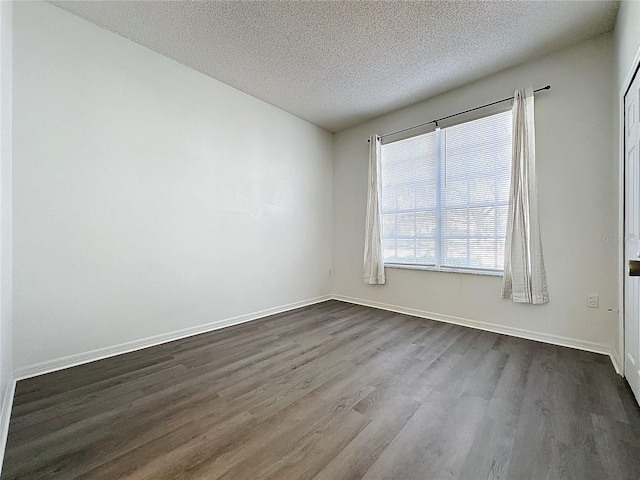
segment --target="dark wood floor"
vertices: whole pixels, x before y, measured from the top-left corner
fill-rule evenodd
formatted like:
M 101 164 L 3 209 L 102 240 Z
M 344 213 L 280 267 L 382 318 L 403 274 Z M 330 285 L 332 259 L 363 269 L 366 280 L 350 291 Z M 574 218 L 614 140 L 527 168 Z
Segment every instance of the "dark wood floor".
M 608 357 L 338 302 L 331 301 L 284 314 L 18 382 L 2 479 L 319 479 L 328 480 L 351 479 L 640 479 L 640 412 L 624 380 L 615 374 Z

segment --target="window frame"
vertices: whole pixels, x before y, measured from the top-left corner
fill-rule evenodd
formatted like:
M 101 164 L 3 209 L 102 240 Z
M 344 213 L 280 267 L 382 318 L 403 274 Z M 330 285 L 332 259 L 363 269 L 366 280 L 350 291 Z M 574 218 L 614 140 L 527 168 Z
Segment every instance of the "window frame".
M 384 260 L 384 268 L 431 271 L 436 272 L 466 274 L 501 277 L 504 276 L 504 267 L 500 270 L 486 269 L 474 267 L 456 267 L 396 262 L 389 262 Z M 503 113 L 512 111 L 512 107 L 505 107 L 495 106 L 480 114 L 467 114 L 459 117 L 457 121 L 439 122 L 438 127 L 444 130 L 447 128 Z M 382 141 L 382 146 L 386 145 L 431 133 L 436 131 L 436 128 L 424 128 L 416 133 L 405 133 L 402 135 L 393 135 L 391 140 Z M 441 233 L 442 227 L 441 220 L 437 218 L 436 222 L 434 235 L 436 252 L 436 259 L 441 259 Z M 436 182 L 437 187 L 436 204 L 433 208 L 428 208 L 420 209 L 420 211 L 434 210 L 438 216 L 442 215 L 441 199 L 442 191 L 442 186 L 440 181 Z M 437 168 L 439 179 L 442 166 L 442 162 L 438 162 Z M 494 202 L 483 206 L 497 206 Z M 481 207 L 484 205 L 478 204 L 473 204 L 473 207 Z M 470 203 L 460 207 L 468 208 Z M 413 210 L 406 210 L 415 212 L 418 211 L 414 208 Z M 383 180 L 381 177 L 380 185 L 382 186 Z

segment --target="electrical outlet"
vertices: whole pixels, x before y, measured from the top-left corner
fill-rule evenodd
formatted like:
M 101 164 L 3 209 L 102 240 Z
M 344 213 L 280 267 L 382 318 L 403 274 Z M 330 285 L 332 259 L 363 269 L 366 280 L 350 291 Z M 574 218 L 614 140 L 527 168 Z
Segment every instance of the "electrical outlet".
M 592 308 L 599 308 L 599 298 L 597 294 L 588 294 L 587 297 L 587 307 Z
M 330 267 L 328 270 L 328 276 L 330 277 L 332 274 L 332 270 Z

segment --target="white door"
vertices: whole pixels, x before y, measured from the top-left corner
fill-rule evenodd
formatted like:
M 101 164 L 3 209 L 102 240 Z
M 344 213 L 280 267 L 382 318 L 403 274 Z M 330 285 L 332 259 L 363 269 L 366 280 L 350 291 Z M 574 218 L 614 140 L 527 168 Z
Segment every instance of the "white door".
M 625 329 L 625 375 L 637 399 L 640 404 L 640 276 L 631 276 L 629 267 L 633 262 L 640 261 L 640 168 L 639 162 L 640 142 L 640 73 L 638 73 L 625 97 L 625 123 L 624 127 L 625 157 L 625 243 L 624 251 L 625 257 Z

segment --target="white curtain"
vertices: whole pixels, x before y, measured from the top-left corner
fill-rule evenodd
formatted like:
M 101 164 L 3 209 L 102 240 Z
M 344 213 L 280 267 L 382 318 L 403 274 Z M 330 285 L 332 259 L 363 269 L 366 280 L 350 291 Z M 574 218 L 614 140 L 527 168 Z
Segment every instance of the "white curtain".
M 364 258 L 364 282 L 368 284 L 385 284 L 384 264 L 382 252 L 382 222 L 380 206 L 380 190 L 379 185 L 381 165 L 381 138 L 377 135 L 370 136 L 369 159 L 368 194 L 365 237 Z
M 504 274 L 502 288 L 502 298 L 511 299 L 515 302 L 537 304 L 549 303 L 539 224 L 535 167 L 534 98 L 532 88 L 515 90 L 513 106 L 513 127 L 512 168 L 505 251 Z

